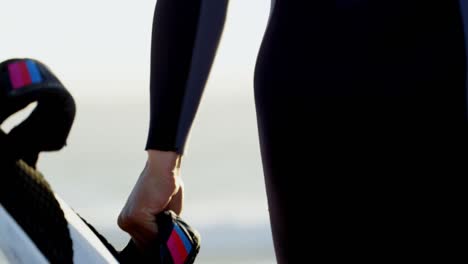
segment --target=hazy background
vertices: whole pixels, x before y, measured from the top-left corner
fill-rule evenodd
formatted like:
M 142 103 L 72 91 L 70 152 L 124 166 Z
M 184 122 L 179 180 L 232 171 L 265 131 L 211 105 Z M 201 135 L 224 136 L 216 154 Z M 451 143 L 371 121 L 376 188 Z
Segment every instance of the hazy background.
M 55 0 L 0 0 L 0 61 L 15 57 L 31 57 L 41 60 L 53 70 L 75 97 L 77 105 L 77 116 L 67 147 L 60 152 L 43 154 L 38 168 L 45 173 L 56 192 L 109 239 L 118 248 L 122 248 L 129 237 L 117 227 L 116 218 L 145 162 L 144 147 L 147 135 L 149 112 L 149 66 L 151 29 L 155 0 L 124 1 L 120 0 L 85 0 L 79 1 Z M 188 145 L 187 152 L 182 164 L 182 173 L 186 186 L 186 205 L 183 217 L 202 233 L 202 247 L 197 263 L 274 263 L 271 237 L 258 142 L 253 94 L 253 73 L 255 60 L 268 17 L 270 6 L 269 0 L 233 0 L 230 4 L 224 35 Z M 11 127 L 22 116 L 18 116 L 3 128 Z

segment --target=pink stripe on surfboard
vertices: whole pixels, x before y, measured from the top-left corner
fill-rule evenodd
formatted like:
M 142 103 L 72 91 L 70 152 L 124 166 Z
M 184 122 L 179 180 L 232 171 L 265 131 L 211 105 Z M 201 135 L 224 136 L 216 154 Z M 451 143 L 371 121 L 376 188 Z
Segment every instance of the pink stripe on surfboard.
M 188 255 L 182 241 L 179 236 L 175 230 L 173 230 L 168 240 L 167 245 L 173 260 L 174 264 L 183 264 Z
M 30 85 L 32 82 L 31 78 L 27 65 L 25 61 L 21 61 L 19 62 L 18 62 L 22 80 L 23 82 L 23 86 L 28 85 Z
M 9 64 L 8 67 L 9 75 L 13 89 L 17 89 L 25 85 L 24 84 L 21 74 L 21 72 L 20 67 L 18 63 L 11 63 L 13 64 Z

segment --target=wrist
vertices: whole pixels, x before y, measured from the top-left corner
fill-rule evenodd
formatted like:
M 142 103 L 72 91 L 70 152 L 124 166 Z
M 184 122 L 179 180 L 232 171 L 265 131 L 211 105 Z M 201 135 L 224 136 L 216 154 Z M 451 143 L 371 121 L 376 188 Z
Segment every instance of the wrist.
M 149 169 L 161 169 L 166 170 L 170 172 L 172 172 L 176 169 L 180 168 L 181 159 L 181 155 L 173 151 L 165 151 L 148 149 L 147 152 L 148 156 L 148 160 L 147 161 Z

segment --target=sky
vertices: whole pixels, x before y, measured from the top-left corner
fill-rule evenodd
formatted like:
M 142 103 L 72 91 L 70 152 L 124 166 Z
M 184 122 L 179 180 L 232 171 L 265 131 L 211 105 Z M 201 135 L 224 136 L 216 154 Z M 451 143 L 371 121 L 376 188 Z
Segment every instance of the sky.
M 0 31 L 2 41 L 0 45 L 0 61 L 14 57 L 31 57 L 41 60 L 51 67 L 64 82 L 75 81 L 115 80 L 133 80 L 148 81 L 152 20 L 156 0 L 125 1 L 121 0 L 84 0 L 80 1 L 58 0 L 18 0 L 12 1 L 0 0 L 5 3 L 0 7 Z M 225 30 L 211 76 L 239 80 L 246 83 L 251 82 L 255 60 L 268 17 L 270 4 L 268 0 L 236 0 L 230 2 Z M 80 94 L 103 92 L 134 93 L 133 89 L 115 90 L 110 87 L 104 87 L 99 91 L 89 91 L 86 86 L 80 86 L 71 91 Z M 236 89 L 236 87 L 227 85 L 226 89 Z M 138 87 L 139 90 L 147 87 Z

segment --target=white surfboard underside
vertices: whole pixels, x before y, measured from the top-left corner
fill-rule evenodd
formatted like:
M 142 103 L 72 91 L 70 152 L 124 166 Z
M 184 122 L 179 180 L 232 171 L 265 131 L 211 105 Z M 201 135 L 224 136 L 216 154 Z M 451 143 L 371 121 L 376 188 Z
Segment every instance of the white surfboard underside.
M 48 264 L 47 260 L 27 235 L 6 210 L 0 205 L 0 264 L 6 263 L 17 264 L 28 264 L 32 263 L 43 264 Z M 67 220 L 71 238 L 73 243 L 73 261 L 77 264 L 93 263 L 97 264 L 118 263 L 114 257 L 88 227 L 64 201 L 56 195 L 57 200 L 61 207 Z
M 12 263 L 27 264 L 32 263 L 45 264 L 49 263 L 46 259 L 22 229 L 0 204 L 0 250 L 3 256 L 0 253 L 0 263 Z

